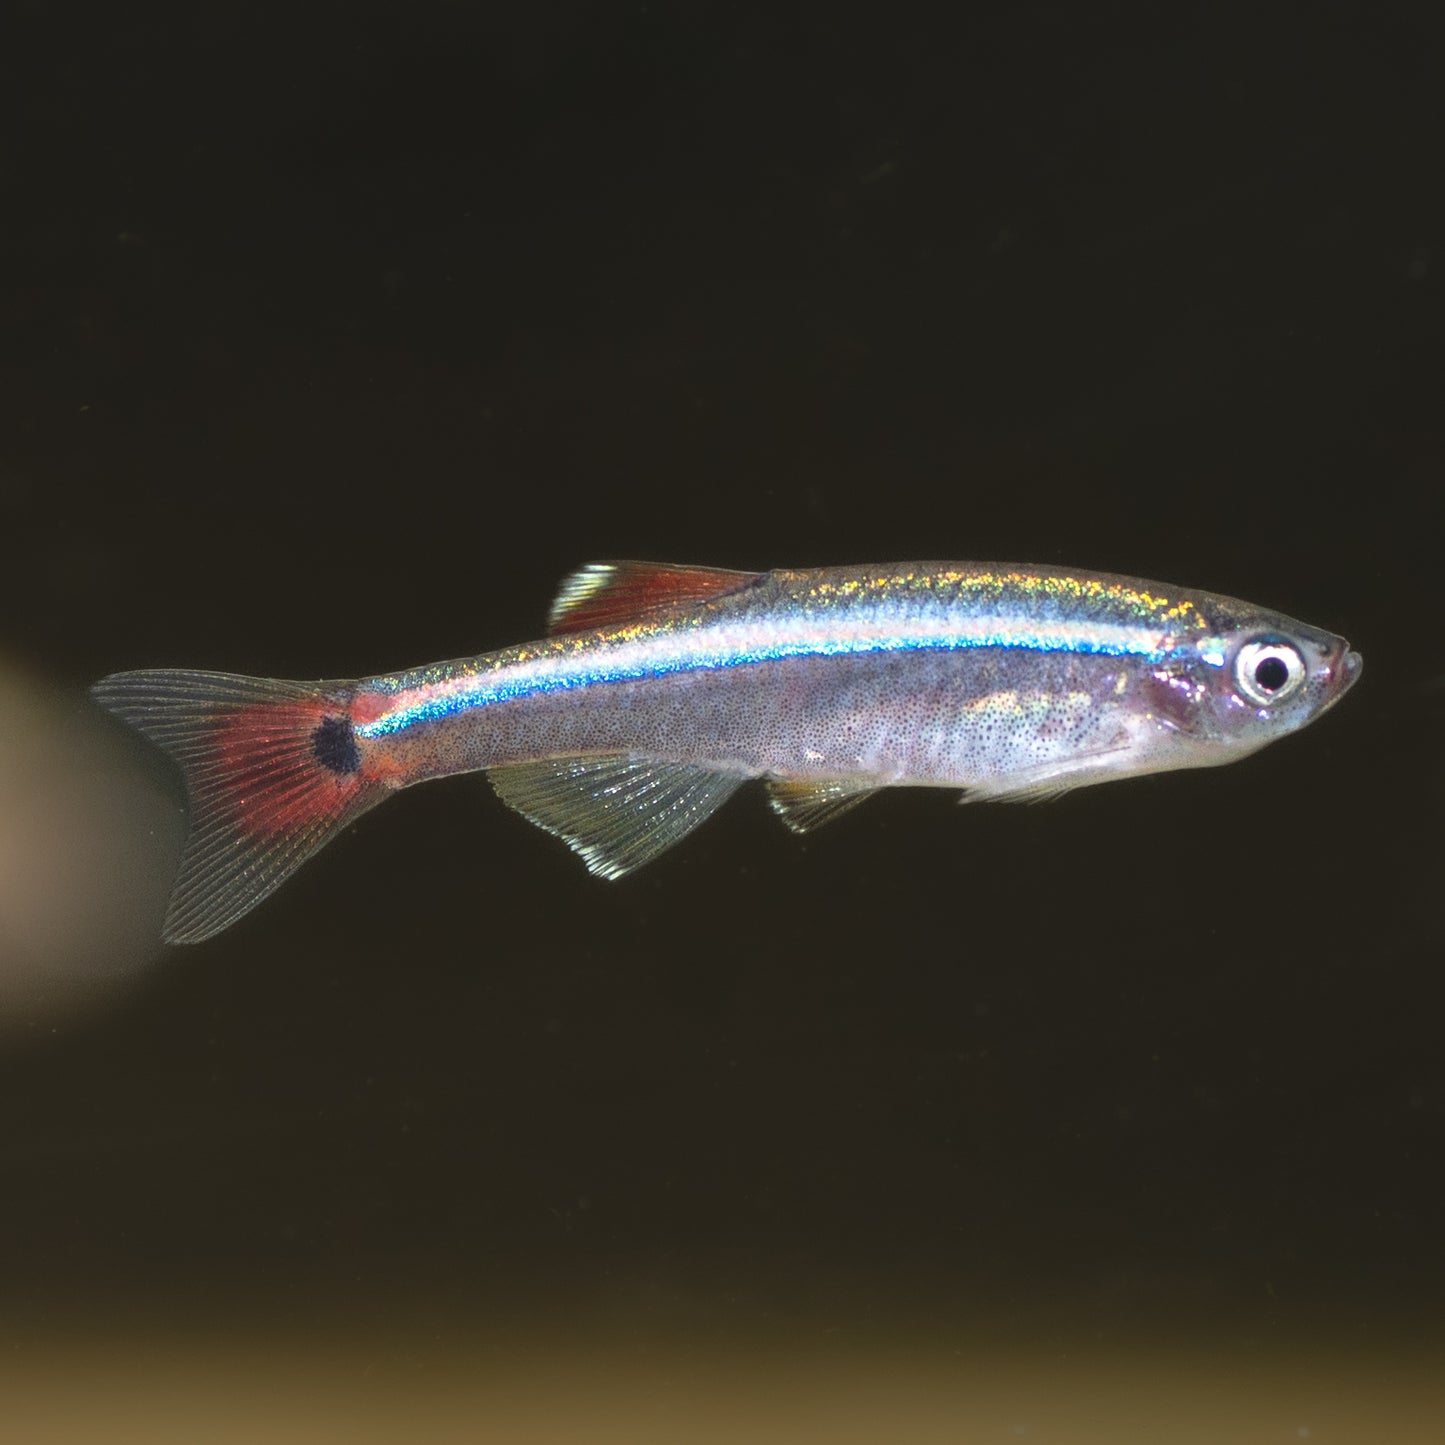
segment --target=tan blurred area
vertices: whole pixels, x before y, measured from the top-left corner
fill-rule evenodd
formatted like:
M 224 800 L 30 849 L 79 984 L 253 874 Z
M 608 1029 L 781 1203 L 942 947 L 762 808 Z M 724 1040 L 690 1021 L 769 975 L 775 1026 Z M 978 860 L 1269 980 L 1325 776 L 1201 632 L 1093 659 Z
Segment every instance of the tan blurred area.
M 155 759 L 149 768 L 140 742 L 133 744 L 78 692 L 65 695 L 42 684 L 20 667 L 0 657 L 0 1031 L 30 1028 L 61 1012 L 98 1003 L 160 954 L 159 931 L 185 821 Z
M 257 1442 L 496 1442 L 500 1445 L 674 1445 L 904 1442 L 913 1445 L 1282 1445 L 1437 1445 L 1445 1420 L 1445 1379 L 1423 1354 L 1362 1357 L 1340 1350 L 1257 1354 L 1241 1346 L 1185 1351 L 1053 1347 L 1039 1351 L 925 1347 L 870 1352 L 796 1343 L 760 1348 L 589 1347 L 575 1340 L 528 1344 L 427 1335 L 410 1338 L 236 1340 L 199 1346 L 158 1340 L 7 1351 L 0 1372 L 6 1439 L 31 1442 Z

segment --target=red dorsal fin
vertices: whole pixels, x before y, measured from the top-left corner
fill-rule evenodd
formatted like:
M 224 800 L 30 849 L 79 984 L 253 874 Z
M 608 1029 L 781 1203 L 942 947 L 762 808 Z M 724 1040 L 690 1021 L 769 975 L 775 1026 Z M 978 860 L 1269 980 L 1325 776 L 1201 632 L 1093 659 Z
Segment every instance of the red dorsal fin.
M 692 606 L 739 591 L 755 582 L 760 574 L 714 568 L 630 561 L 588 564 L 568 576 L 561 585 L 548 615 L 548 635 L 610 628 L 635 622 L 672 608 Z

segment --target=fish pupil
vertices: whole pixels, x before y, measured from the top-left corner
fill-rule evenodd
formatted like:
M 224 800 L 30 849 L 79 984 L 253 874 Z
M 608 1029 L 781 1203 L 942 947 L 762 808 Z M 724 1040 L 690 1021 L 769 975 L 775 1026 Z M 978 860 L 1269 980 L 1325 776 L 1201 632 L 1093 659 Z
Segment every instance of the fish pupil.
M 1280 657 L 1266 657 L 1257 664 L 1254 675 L 1255 682 L 1265 692 L 1274 692 L 1284 686 L 1289 676 L 1289 667 Z

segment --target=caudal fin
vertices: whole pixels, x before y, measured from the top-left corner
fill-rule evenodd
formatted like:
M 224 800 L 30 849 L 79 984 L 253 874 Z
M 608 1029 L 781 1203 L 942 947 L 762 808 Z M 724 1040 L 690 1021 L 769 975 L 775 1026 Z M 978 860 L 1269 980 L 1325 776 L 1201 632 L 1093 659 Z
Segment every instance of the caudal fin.
M 197 671 L 149 670 L 115 674 L 96 683 L 91 691 L 98 701 L 166 751 L 182 770 L 189 796 L 190 830 L 164 924 L 164 938 L 171 943 L 196 943 L 223 930 L 266 897 L 342 828 L 385 796 L 387 788 L 367 778 L 350 719 L 351 684 L 343 682 L 301 683 Z

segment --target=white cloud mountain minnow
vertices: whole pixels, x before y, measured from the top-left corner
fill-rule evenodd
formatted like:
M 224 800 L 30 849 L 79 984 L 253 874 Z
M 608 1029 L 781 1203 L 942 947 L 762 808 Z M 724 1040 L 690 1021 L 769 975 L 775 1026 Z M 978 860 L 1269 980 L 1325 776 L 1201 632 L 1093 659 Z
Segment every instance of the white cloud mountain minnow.
M 1231 762 L 1310 722 L 1352 686 L 1362 662 L 1343 639 L 1237 600 L 1104 574 L 1012 565 L 923 563 L 755 573 L 627 562 L 586 566 L 562 583 L 545 641 L 359 682 L 297 683 L 174 669 L 120 673 L 95 684 L 95 697 L 170 753 L 186 775 L 192 824 L 164 927 L 169 942 L 197 942 L 234 923 L 346 825 L 396 789 L 433 777 L 485 769 L 503 801 L 570 844 L 596 874 L 617 878 L 677 843 L 749 778 L 763 778 L 783 821 L 800 832 L 830 820 L 881 786 L 922 785 L 964 789 L 966 799 L 1036 799 L 1112 778 Z

